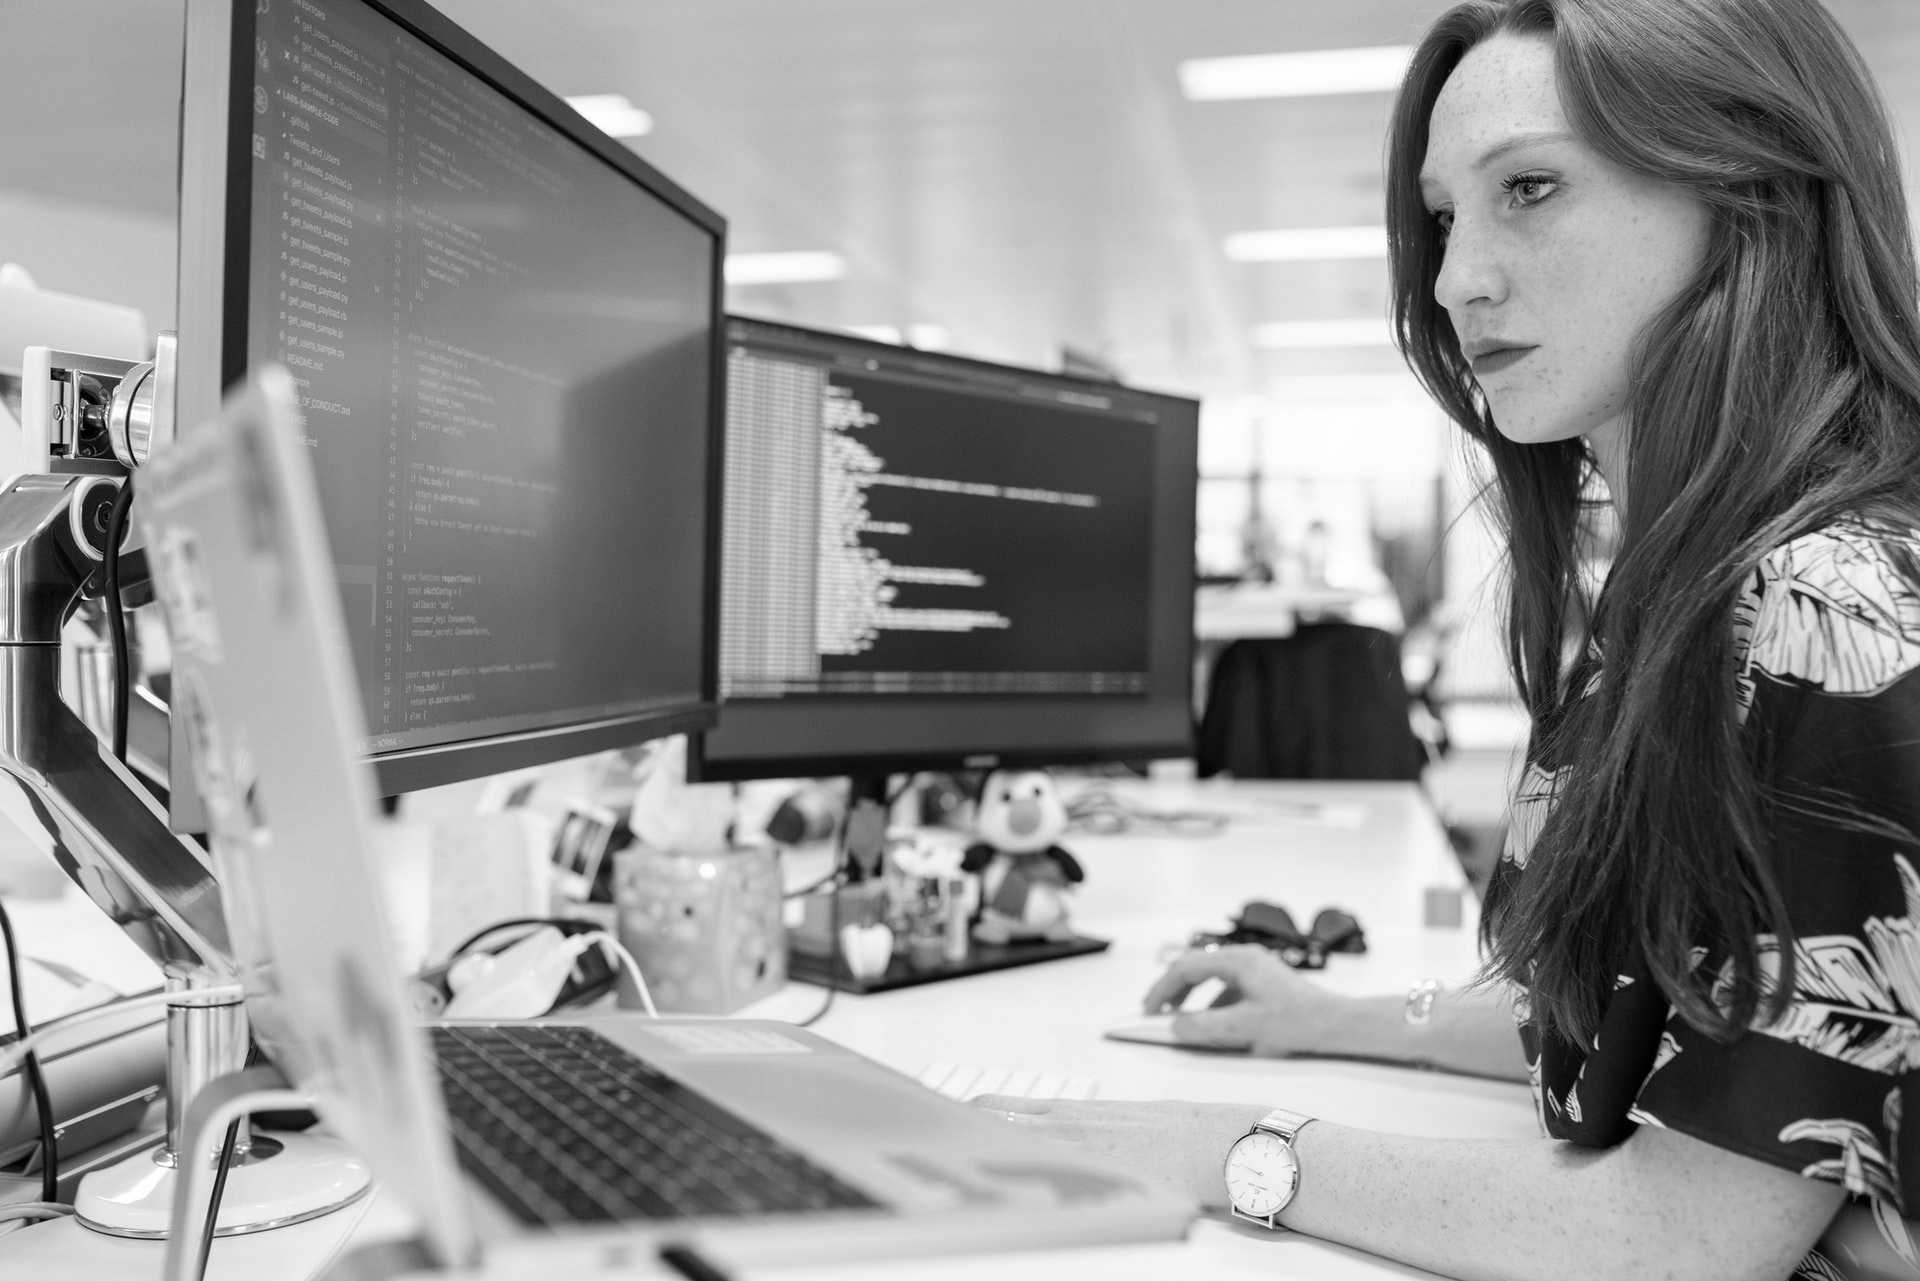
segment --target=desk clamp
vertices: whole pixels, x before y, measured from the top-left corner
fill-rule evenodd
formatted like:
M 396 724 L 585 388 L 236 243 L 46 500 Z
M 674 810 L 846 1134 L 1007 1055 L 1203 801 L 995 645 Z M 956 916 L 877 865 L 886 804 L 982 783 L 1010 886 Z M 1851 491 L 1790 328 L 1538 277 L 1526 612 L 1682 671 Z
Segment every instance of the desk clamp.
M 49 857 L 161 967 L 175 1000 L 168 1005 L 167 1135 L 162 1146 L 83 1177 L 76 1200 L 77 1215 L 88 1228 L 123 1237 L 164 1238 L 182 1154 L 192 1151 L 185 1128 L 185 1110 L 204 1086 L 244 1067 L 249 1037 L 245 1008 L 231 995 L 196 995 L 211 987 L 230 987 L 240 981 L 213 865 L 200 847 L 172 831 L 151 793 L 65 704 L 60 693 L 62 631 L 81 603 L 100 599 L 108 517 L 122 482 L 120 476 L 91 470 L 18 476 L 0 492 L 0 813 Z M 295 1135 L 255 1140 L 244 1128 L 222 1205 L 219 1235 L 249 1232 L 325 1213 L 363 1194 L 364 1184 L 342 1199 L 335 1183 L 306 1179 L 313 1190 L 289 1197 L 286 1179 L 256 1174 L 309 1161 L 352 1160 L 335 1141 Z M 143 579 L 144 556 L 122 557 L 123 575 Z M 219 1135 L 210 1149 L 201 1143 L 198 1158 L 209 1170 L 217 1158 Z M 153 402 L 170 407 L 171 389 L 162 389 Z M 145 453 L 118 459 L 129 471 Z

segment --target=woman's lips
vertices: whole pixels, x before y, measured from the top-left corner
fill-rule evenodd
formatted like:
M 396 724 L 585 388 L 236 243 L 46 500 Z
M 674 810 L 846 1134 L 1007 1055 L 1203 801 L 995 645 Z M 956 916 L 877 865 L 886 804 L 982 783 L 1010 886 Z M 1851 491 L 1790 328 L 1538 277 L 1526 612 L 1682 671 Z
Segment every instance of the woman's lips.
M 1472 359 L 1471 366 L 1476 376 L 1481 377 L 1502 372 L 1524 359 L 1534 351 L 1536 347 L 1520 347 L 1504 348 L 1488 352 Z

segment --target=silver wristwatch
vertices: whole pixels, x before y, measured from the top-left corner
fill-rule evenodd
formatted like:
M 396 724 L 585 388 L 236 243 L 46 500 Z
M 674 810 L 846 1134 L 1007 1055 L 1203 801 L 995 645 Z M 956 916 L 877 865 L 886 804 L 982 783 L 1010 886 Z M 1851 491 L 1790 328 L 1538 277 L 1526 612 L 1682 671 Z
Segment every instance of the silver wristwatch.
M 1271 1230 L 1283 1230 L 1276 1218 L 1292 1200 L 1299 1186 L 1300 1166 L 1293 1145 L 1296 1135 L 1314 1118 L 1277 1108 L 1266 1115 L 1232 1145 L 1227 1154 L 1223 1171 L 1232 1216 L 1260 1224 Z

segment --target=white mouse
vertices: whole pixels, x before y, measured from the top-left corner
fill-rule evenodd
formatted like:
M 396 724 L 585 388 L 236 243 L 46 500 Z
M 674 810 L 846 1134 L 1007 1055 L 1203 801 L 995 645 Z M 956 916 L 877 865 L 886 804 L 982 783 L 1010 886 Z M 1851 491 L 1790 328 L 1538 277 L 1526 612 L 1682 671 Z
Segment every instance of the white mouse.
M 1226 989 L 1226 983 L 1218 978 L 1210 977 L 1199 981 L 1181 1002 L 1179 1008 L 1183 1012 L 1194 1012 L 1210 1008 Z
M 1173 1022 L 1179 1013 L 1192 1013 L 1210 1008 L 1226 987 L 1224 980 L 1209 977 L 1196 984 L 1183 1000 L 1178 1009 L 1134 1016 L 1124 1022 L 1108 1028 L 1102 1034 L 1110 1040 L 1196 1048 L 1178 1040 L 1173 1031 Z

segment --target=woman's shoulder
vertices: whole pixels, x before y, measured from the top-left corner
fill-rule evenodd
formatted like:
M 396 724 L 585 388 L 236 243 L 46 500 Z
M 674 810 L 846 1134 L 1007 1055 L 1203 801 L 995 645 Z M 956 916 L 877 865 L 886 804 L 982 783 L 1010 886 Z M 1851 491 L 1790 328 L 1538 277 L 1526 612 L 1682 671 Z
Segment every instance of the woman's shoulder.
M 1902 560 L 1911 566 L 1920 555 L 1920 529 L 1862 516 L 1845 516 L 1821 527 L 1790 538 L 1774 547 L 1761 561 L 1761 573 L 1770 580 L 1831 574 L 1846 578 L 1857 576 L 1862 569 L 1893 570 L 1897 579 L 1907 577 Z
M 1753 677 L 1761 673 L 1833 694 L 1864 694 L 1881 689 L 1920 663 L 1920 530 L 1860 517 L 1847 517 L 1784 541 L 1763 557 L 1735 606 L 1736 645 L 1742 657 L 1742 702 L 1751 696 Z
M 1825 618 L 1837 611 L 1840 615 L 1873 618 L 1882 629 L 1920 636 L 1920 530 L 1859 517 L 1847 517 L 1781 542 L 1763 558 L 1748 588 L 1760 605 Z

